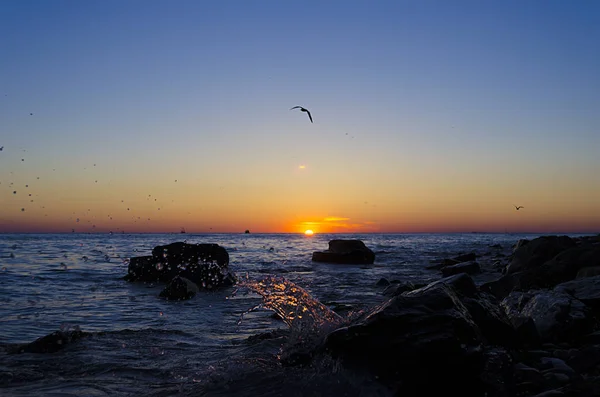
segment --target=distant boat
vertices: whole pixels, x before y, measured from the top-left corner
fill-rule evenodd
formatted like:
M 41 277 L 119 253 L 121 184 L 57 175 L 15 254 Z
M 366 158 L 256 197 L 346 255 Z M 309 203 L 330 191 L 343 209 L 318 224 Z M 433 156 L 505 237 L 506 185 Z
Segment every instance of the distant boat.
M 250 234 L 250 232 L 247 228 L 244 233 L 246 234 Z
M 180 232 L 181 234 L 185 234 L 186 233 L 185 228 L 182 227 Z

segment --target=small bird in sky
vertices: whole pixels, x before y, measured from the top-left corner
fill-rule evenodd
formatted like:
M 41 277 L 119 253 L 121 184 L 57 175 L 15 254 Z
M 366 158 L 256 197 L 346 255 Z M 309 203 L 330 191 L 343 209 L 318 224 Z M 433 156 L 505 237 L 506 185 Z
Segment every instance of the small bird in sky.
M 522 206 L 515 206 L 515 207 L 517 211 L 522 208 L 525 208 Z
M 303 107 L 299 106 L 295 106 L 290 109 L 291 110 L 299 108 L 301 110 L 299 111 L 305 112 L 307 113 L 309 118 L 312 124 L 313 120 L 310 111 Z
M 5 146 L 1 146 L 0 149 L 0 151 L 2 151 L 4 147 Z

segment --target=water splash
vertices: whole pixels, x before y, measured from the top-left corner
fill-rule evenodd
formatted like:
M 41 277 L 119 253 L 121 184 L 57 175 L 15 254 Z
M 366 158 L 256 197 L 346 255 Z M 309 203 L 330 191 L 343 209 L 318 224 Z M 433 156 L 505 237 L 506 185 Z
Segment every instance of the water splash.
M 239 324 L 243 319 L 244 315 L 262 308 L 271 310 L 278 314 L 290 328 L 290 333 L 286 345 L 282 347 L 280 357 L 281 361 L 294 362 L 303 361 L 322 341 L 329 332 L 344 325 L 347 320 L 331 310 L 309 294 L 306 290 L 280 276 L 269 275 L 258 281 L 251 280 L 247 278 L 238 284 L 238 289 L 245 288 L 260 295 L 264 301 L 260 304 L 242 314 Z

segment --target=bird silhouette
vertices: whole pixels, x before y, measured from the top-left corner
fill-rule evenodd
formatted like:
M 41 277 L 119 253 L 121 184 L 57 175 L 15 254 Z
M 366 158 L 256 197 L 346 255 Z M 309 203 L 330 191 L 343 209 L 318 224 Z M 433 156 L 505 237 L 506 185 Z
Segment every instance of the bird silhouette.
M 313 120 L 310 111 L 303 107 L 299 106 L 295 106 L 290 109 L 291 110 L 299 108 L 301 112 L 305 112 L 307 113 L 309 118 L 312 124 Z
M 515 206 L 515 207 L 517 211 L 522 208 L 525 208 L 522 206 Z
M 5 146 L 0 147 L 0 151 L 1 151 L 5 148 L 4 147 Z

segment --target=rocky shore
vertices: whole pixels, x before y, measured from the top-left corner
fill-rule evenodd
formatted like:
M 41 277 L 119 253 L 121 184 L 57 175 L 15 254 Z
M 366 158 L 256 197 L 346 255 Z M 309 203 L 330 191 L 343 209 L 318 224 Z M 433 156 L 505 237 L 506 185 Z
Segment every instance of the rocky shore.
M 401 282 L 388 285 L 383 294 L 391 298 L 350 324 L 329 334 L 318 351 L 312 352 L 313 357 L 326 353 L 338 359 L 346 366 L 369 372 L 400 396 L 438 395 L 452 393 L 464 396 L 599 396 L 600 389 L 600 236 L 573 238 L 565 236 L 545 236 L 530 240 L 518 241 L 511 253 L 499 246 L 490 247 L 490 252 L 480 256 L 471 252 L 443 259 L 429 267 L 446 277 L 423 287 Z M 387 285 L 383 279 L 378 285 Z

